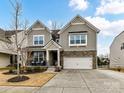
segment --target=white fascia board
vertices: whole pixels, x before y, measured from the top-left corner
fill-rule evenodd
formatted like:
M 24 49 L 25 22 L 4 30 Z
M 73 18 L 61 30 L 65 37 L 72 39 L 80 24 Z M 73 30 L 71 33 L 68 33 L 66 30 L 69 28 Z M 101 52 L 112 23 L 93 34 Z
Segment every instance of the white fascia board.
M 32 28 L 32 30 L 45 30 L 45 28 Z

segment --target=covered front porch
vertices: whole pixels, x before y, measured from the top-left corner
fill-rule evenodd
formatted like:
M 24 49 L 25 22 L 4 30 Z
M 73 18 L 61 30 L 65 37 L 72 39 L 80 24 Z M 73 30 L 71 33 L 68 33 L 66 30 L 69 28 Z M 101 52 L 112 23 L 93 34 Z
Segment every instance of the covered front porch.
M 55 49 L 53 50 L 50 49 L 46 50 L 46 56 L 47 66 L 50 66 L 48 67 L 53 66 L 59 66 L 60 68 L 60 50 Z
M 27 65 L 30 66 L 43 66 L 52 67 L 56 66 L 60 67 L 60 53 L 62 49 L 61 46 L 52 40 L 51 41 L 44 46 L 44 47 L 39 50 L 35 51 L 36 50 L 28 52 L 28 58 L 27 56 L 28 60 Z
M 62 48 L 59 44 L 52 40 L 47 44 L 45 44 L 47 45 L 43 48 L 46 49 L 46 56 L 47 66 L 56 66 L 60 67 L 60 52 L 62 49 Z

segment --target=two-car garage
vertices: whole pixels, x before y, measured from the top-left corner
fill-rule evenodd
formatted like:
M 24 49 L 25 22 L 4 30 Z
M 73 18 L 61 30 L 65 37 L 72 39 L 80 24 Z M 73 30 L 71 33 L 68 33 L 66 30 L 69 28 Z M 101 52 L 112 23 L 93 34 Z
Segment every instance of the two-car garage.
M 64 64 L 63 62 L 64 66 L 63 64 L 64 69 L 92 69 L 93 65 L 92 67 L 93 64 L 92 59 L 92 57 L 64 57 Z

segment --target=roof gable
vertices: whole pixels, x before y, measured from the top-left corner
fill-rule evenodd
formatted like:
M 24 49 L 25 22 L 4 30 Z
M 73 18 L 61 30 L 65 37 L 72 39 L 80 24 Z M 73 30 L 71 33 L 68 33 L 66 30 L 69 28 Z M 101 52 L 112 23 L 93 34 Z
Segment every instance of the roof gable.
M 59 44 L 52 40 L 50 40 L 44 47 L 44 49 L 57 49 L 58 47 L 58 49 L 62 48 Z
M 30 26 L 32 27 L 29 27 L 28 31 L 33 30 L 46 30 L 50 33 L 51 33 L 48 27 L 44 25 L 41 21 L 37 20 L 35 21 L 37 22 L 33 22 L 35 23 Z
M 61 31 L 57 33 L 60 34 L 64 31 L 66 30 L 64 29 L 66 29 L 71 25 L 84 24 L 85 24 L 90 28 L 97 32 L 97 34 L 100 30 L 93 25 L 85 19 L 79 15 L 76 16 L 68 23 L 60 30 Z
M 110 49 L 118 37 L 124 34 L 124 31 L 123 31 L 115 37 L 112 42 L 110 46 Z

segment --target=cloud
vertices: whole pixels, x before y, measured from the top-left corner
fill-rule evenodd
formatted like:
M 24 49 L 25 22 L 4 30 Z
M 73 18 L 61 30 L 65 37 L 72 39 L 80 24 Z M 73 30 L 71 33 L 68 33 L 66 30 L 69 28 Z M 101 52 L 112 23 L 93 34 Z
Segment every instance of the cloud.
M 104 55 L 109 54 L 109 46 L 103 46 L 102 44 L 98 44 L 97 49 L 98 47 L 98 51 L 97 55 L 102 55 L 100 54 Z
M 96 7 L 96 15 L 100 15 L 109 14 L 120 14 L 124 13 L 124 0 L 101 0 L 100 5 L 97 9 Z
M 84 18 L 86 19 L 94 25 L 101 30 L 98 36 L 98 55 L 102 54 L 106 55 L 104 54 L 109 54 L 109 48 L 112 42 L 114 37 L 118 35 L 118 34 L 124 30 L 124 19 L 120 20 L 112 21 L 110 21 L 102 17 L 89 17 L 91 16 Z
M 93 24 L 98 28 L 101 30 L 100 33 L 101 35 L 106 36 L 115 36 L 120 33 L 120 32 L 124 30 L 124 18 L 123 20 L 111 21 L 104 19 L 106 18 L 100 17 L 92 17 L 88 16 L 90 17 L 86 17 L 87 20 Z
M 73 8 L 75 10 L 83 10 L 83 11 L 87 9 L 88 7 L 89 2 L 86 0 L 70 0 L 69 3 L 69 7 Z

